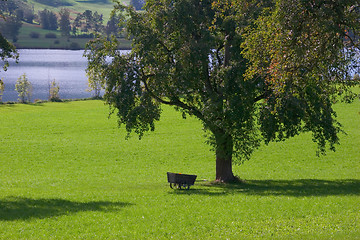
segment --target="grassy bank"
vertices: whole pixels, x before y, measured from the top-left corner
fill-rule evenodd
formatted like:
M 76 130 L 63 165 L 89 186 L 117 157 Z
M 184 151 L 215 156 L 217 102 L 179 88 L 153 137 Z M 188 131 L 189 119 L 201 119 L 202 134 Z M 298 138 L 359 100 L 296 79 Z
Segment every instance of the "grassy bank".
M 68 8 L 71 12 L 71 17 L 74 17 L 76 13 L 81 13 L 86 10 L 90 10 L 94 12 L 96 11 L 100 14 L 103 14 L 105 20 L 107 21 L 114 4 L 112 0 L 103 1 L 95 0 L 73 0 L 51 1 L 46 2 L 61 2 L 64 4 L 43 4 L 40 2 L 45 2 L 47 1 L 27 0 L 27 3 L 32 6 L 35 12 L 36 13 L 45 9 L 47 9 L 55 12 L 59 12 L 63 8 Z M 122 0 L 120 1 L 128 5 L 129 1 L 127 0 Z
M 124 131 L 117 128 L 115 117 L 107 120 L 108 108 L 100 101 L 82 101 L 62 103 L 48 103 L 33 105 L 0 105 L 2 120 L 0 131 L 0 239 L 207 239 L 360 239 L 360 149 L 360 101 L 350 105 L 338 104 L 339 118 L 348 134 L 341 136 L 341 144 L 336 152 L 319 158 L 315 156 L 315 148 L 310 135 L 303 135 L 284 142 L 261 147 L 255 154 L 252 160 L 234 168 L 235 174 L 246 180 L 246 184 L 234 185 L 214 185 L 208 181 L 214 179 L 215 163 L 213 154 L 205 143 L 200 123 L 195 119 L 183 120 L 179 114 L 164 106 L 164 113 L 154 133 L 147 134 L 140 142 L 135 136 L 126 142 Z M 166 171 L 197 174 L 199 179 L 189 191 L 175 191 L 170 189 L 166 181 Z
M 88 38 L 82 38 L 66 37 L 61 35 L 60 31 L 55 31 L 42 29 L 39 25 L 30 24 L 24 23 L 19 33 L 18 40 L 15 44 L 16 47 L 20 49 L 73 49 L 71 50 L 80 49 L 84 49 L 86 44 L 90 39 Z M 119 39 L 119 49 L 131 49 L 131 41 L 124 39 Z M 40 36 L 37 38 L 32 38 L 29 34 L 36 32 Z M 45 36 L 50 33 L 56 37 L 54 38 L 49 38 Z

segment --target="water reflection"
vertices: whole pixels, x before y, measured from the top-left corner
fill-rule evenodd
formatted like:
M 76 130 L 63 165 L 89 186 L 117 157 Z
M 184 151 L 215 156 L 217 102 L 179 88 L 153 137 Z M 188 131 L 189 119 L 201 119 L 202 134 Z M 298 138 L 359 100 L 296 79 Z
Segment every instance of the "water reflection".
M 75 51 L 65 50 L 33 49 L 20 49 L 19 52 L 20 56 L 18 65 L 13 62 L 15 61 L 10 61 L 10 66 L 6 72 L 2 71 L 0 73 L 0 78 L 3 78 L 5 85 L 5 90 L 3 96 L 3 102 L 10 101 L 17 101 L 18 97 L 15 88 L 15 83 L 20 76 L 25 73 L 28 79 L 33 84 L 33 91 L 32 100 L 39 99 L 45 100 L 48 99 L 49 85 L 51 81 L 55 79 L 60 86 L 60 90 L 59 94 L 62 99 L 71 99 L 92 97 L 93 93 L 86 91 L 87 87 L 87 78 L 85 72 L 87 65 L 87 59 L 83 56 L 84 50 Z

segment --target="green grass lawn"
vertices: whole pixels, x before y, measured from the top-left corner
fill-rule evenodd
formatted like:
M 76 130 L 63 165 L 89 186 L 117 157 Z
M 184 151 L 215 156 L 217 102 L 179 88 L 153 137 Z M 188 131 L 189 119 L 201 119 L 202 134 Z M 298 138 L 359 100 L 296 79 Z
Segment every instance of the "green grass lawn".
M 191 118 L 184 120 L 172 109 L 164 107 L 161 121 L 156 126 L 156 131 L 148 134 L 140 141 L 134 136 L 126 141 L 124 129 L 118 129 L 115 117 L 108 119 L 108 108 L 100 101 L 76 101 L 63 103 L 48 103 L 33 105 L 0 105 L 1 122 L 0 129 L 0 239 L 245 239 L 360 239 L 360 102 L 335 105 L 347 135 L 341 135 L 341 143 L 336 152 L 317 158 L 315 154 L 316 147 L 311 140 L 311 136 L 306 134 L 284 142 L 262 146 L 254 155 L 252 160 L 234 168 L 235 174 L 247 181 L 243 184 L 233 185 L 216 185 L 209 182 L 215 178 L 215 157 L 205 142 L 200 122 Z M 189 191 L 173 190 L 169 188 L 166 178 L 166 171 L 198 174 L 198 181 Z

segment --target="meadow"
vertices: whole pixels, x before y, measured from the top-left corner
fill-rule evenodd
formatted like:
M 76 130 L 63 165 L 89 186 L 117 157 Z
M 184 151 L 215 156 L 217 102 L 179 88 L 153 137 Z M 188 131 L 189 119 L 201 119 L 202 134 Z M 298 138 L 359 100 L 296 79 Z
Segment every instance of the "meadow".
M 92 38 L 78 38 L 62 36 L 60 31 L 48 30 L 43 29 L 38 25 L 24 23 L 22 27 L 19 32 L 18 40 L 15 44 L 18 48 L 25 49 L 71 49 L 69 50 L 85 49 L 86 45 Z M 131 49 L 131 42 L 123 38 L 118 39 L 119 43 L 119 49 Z M 33 38 L 29 35 L 34 32 L 40 35 L 38 38 Z M 46 35 L 51 34 L 57 37 L 55 38 L 47 38 Z
M 44 49 L 68 49 L 73 50 L 80 49 L 84 49 L 86 44 L 91 38 L 79 38 L 62 36 L 60 30 L 43 30 L 39 24 L 31 24 L 23 22 L 22 26 L 19 31 L 18 40 L 15 44 L 17 48 Z M 31 0 L 25 1 L 31 6 L 35 14 L 46 9 L 58 13 L 62 8 L 67 8 L 70 12 L 71 23 L 75 19 L 78 13 L 82 13 L 87 10 L 98 13 L 103 15 L 103 23 L 105 26 L 113 9 L 114 3 L 112 0 L 103 1 L 99 0 L 68 0 L 56 1 L 59 3 L 61 2 L 66 4 L 61 4 L 49 5 L 39 3 L 47 1 Z M 119 41 L 119 49 L 127 49 L 131 48 L 131 42 L 122 37 Z M 38 38 L 33 38 L 29 35 L 34 32 L 40 35 Z M 51 34 L 56 36 L 56 38 L 47 38 L 45 34 Z M 129 4 L 129 0 L 120 0 L 124 4 Z M 53 2 L 49 0 L 48 2 Z
M 215 158 L 204 138 L 200 122 L 193 118 L 182 119 L 180 114 L 164 106 L 161 121 L 157 123 L 155 131 L 147 134 L 139 141 L 136 134 L 126 141 L 124 128 L 118 129 L 115 117 L 108 118 L 108 107 L 101 101 L 79 101 L 58 103 L 20 104 L 0 104 L 1 123 L 0 131 L 0 239 L 305 239 L 360 239 L 360 101 L 350 104 L 337 104 L 338 117 L 348 135 L 341 134 L 341 143 L 335 152 L 329 152 L 326 156 L 316 157 L 316 147 L 309 134 L 304 134 L 287 141 L 261 146 L 255 153 L 250 161 L 234 166 L 234 173 L 244 180 L 242 184 L 215 184 Z M 194 174 L 198 176 L 196 183 L 188 190 L 170 190 L 166 177 L 166 171 Z
M 70 10 L 72 14 L 72 18 L 74 13 L 83 12 L 86 10 L 96 11 L 100 14 L 104 15 L 105 20 L 107 20 L 109 16 L 114 4 L 112 0 L 59 0 L 55 1 L 47 0 L 48 1 L 43 0 L 39 1 L 40 0 L 27 0 L 27 3 L 31 5 L 34 9 L 35 13 L 44 9 L 47 9 L 55 12 L 59 12 L 61 8 L 66 8 Z M 54 2 L 63 3 L 61 4 L 41 4 L 47 2 L 49 3 Z M 129 4 L 128 0 L 119 0 L 125 4 Z

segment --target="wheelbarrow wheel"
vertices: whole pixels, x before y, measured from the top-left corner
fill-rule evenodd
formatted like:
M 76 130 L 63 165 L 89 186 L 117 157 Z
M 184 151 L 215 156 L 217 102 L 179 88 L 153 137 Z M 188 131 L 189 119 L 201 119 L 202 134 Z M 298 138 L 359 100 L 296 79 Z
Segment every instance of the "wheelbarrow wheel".
M 178 189 L 179 187 L 179 185 L 175 183 L 170 183 L 170 188 L 174 189 Z
M 189 190 L 190 186 L 189 184 L 179 184 L 179 188 L 182 189 Z

